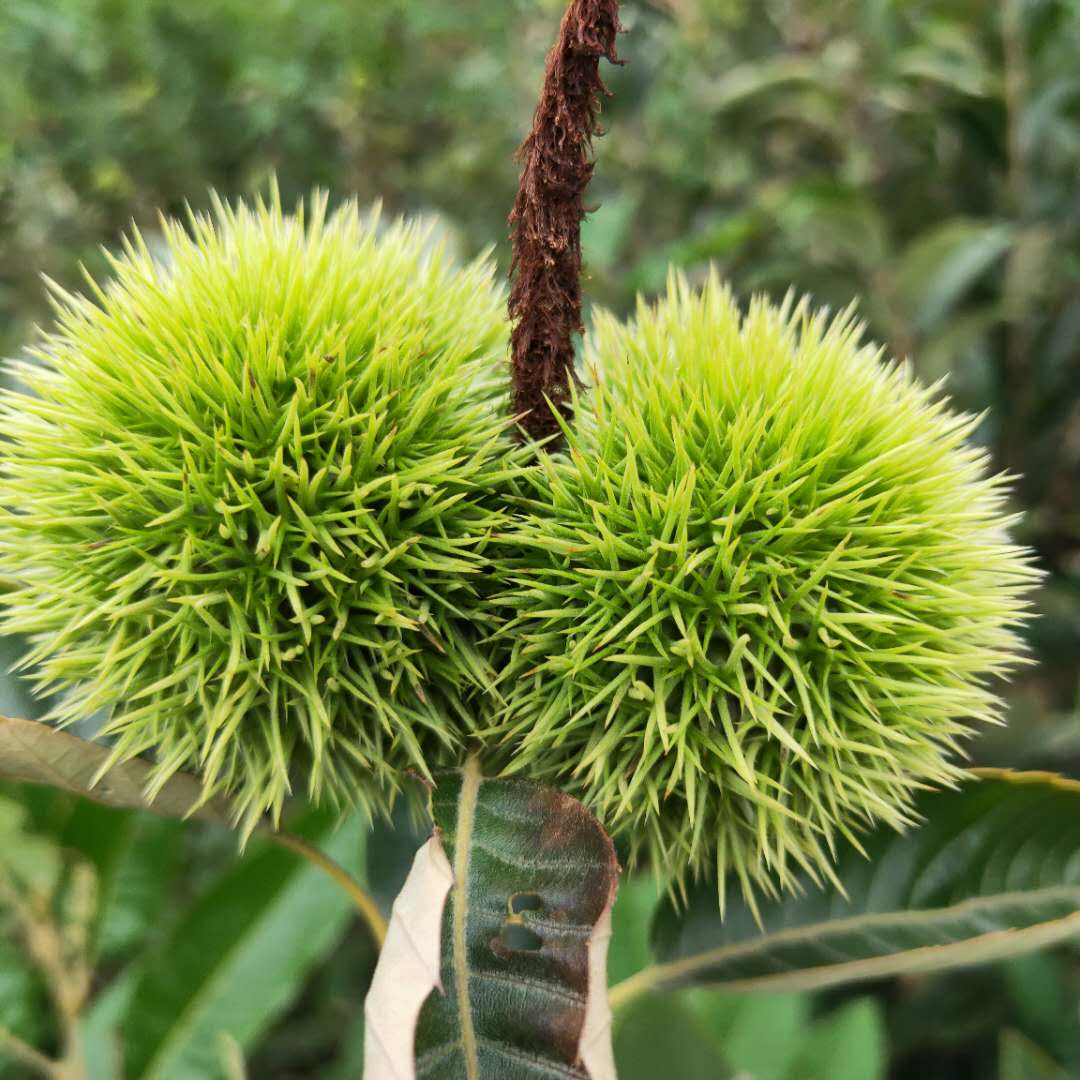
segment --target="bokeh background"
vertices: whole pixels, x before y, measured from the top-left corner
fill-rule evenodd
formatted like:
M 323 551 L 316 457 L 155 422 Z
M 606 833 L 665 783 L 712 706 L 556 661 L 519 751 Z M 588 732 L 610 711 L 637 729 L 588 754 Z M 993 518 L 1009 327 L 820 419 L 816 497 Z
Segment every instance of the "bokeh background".
M 611 89 L 585 237 L 589 300 L 622 310 L 662 287 L 669 263 L 699 276 L 713 260 L 743 295 L 797 288 L 834 307 L 857 303 L 873 337 L 983 419 L 978 434 L 1000 467 L 1016 473 L 1022 532 L 1047 574 L 1030 640 L 1039 663 L 1010 686 L 1011 723 L 974 744 L 974 762 L 1080 772 L 1080 2 L 1068 0 L 626 0 L 625 67 L 609 72 Z M 210 187 L 227 196 L 263 191 L 274 174 L 290 201 L 317 185 L 403 213 L 436 214 L 462 255 L 490 247 L 507 267 L 506 217 L 517 182 L 513 152 L 527 127 L 562 0 L 0 0 L 0 354 L 12 356 L 49 317 L 41 273 L 75 287 L 133 220 L 152 237 L 157 215 L 206 206 Z M 91 1079 L 236 1077 L 241 1050 L 257 1080 L 359 1077 L 364 994 L 374 959 L 364 931 L 329 884 L 284 853 L 253 846 L 240 862 L 226 833 L 102 810 L 49 792 L 0 788 L 0 858 L 25 857 L 54 875 L 89 866 L 97 888 L 94 915 L 60 914 L 89 928 L 93 976 L 85 1029 Z M 658 1005 L 656 1031 L 619 1033 L 623 1078 L 744 1076 L 765 1080 L 1080 1077 L 1080 951 L 1069 945 L 1011 963 L 936 977 L 898 979 L 834 995 L 692 996 Z M 330 846 L 388 901 L 416 842 L 407 830 L 337 831 L 310 814 L 296 827 Z M 40 972 L 0 931 L 0 1023 L 47 1051 L 59 1037 Z M 0 675 L 0 713 L 35 717 L 41 708 L 15 679 Z M 629 971 L 642 945 L 625 933 L 616 964 Z M 0 1051 L 0 1077 L 30 1076 Z M 5 670 L 22 644 L 0 639 Z

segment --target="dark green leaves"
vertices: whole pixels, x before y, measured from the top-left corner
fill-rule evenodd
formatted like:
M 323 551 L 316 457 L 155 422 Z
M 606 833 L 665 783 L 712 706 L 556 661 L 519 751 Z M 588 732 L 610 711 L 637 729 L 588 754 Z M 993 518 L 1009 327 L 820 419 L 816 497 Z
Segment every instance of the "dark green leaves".
M 1080 785 L 1044 774 L 987 771 L 957 790 L 926 795 L 918 805 L 925 823 L 903 835 L 882 829 L 866 840 L 867 858 L 849 847 L 840 852 L 837 873 L 850 898 L 812 888 L 761 908 L 763 934 L 734 889 L 728 895 L 726 921 L 719 918 L 715 886 L 699 888 L 683 913 L 663 904 L 654 924 L 654 946 L 662 963 L 636 977 L 636 985 L 667 989 L 706 984 L 737 988 L 814 988 L 873 977 L 934 970 L 1014 955 L 1063 939 L 1080 930 Z M 633 981 L 614 997 L 632 996 Z
M 916 329 L 923 330 L 935 327 L 986 272 L 1008 252 L 1015 236 L 1009 226 L 1002 223 L 955 219 L 935 230 L 922 234 L 900 257 L 897 270 L 898 289 L 913 317 Z
M 613 1080 L 605 978 L 608 936 L 618 868 L 612 843 L 592 816 L 579 803 L 552 789 L 526 781 L 484 780 L 472 763 L 463 772 L 443 775 L 431 798 L 436 833 L 420 852 L 395 906 L 390 931 L 368 1003 L 367 1080 L 403 1077 L 520 1080 L 548 1077 Z M 409 1006 L 402 1002 L 406 958 L 428 977 L 426 985 L 414 985 Z
M 726 1063 L 722 1045 L 700 1016 L 685 1002 L 675 996 L 658 999 L 637 1001 L 618 1019 L 615 1040 L 620 1080 L 649 1080 L 668 1075 L 676 1062 L 680 1080 L 724 1080 L 735 1075 Z
M 219 1036 L 226 1033 L 243 1046 L 250 1046 L 291 999 L 314 965 L 326 956 L 340 938 L 352 910 L 348 895 L 317 869 L 281 849 L 265 847 L 223 876 L 200 900 L 171 935 L 135 974 L 133 993 L 120 1026 L 128 1076 L 140 1080 L 192 1080 L 215 1075 L 220 1057 Z M 314 823 L 312 837 L 349 870 L 358 872 L 363 866 L 364 825 L 356 815 L 337 831 L 325 815 Z

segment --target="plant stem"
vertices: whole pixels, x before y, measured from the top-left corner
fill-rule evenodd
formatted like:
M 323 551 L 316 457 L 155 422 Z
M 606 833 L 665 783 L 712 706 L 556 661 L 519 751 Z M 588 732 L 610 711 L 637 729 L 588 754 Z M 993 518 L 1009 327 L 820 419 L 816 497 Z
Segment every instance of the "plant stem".
M 1024 471 L 1024 451 L 1027 418 L 1030 407 L 1030 390 L 1026 367 L 1032 344 L 1026 311 L 1028 284 L 1025 280 L 1024 263 L 1026 233 L 1024 231 L 1027 199 L 1029 163 L 1023 127 L 1029 84 L 1022 0 L 1005 0 L 1002 9 L 1002 38 L 1004 66 L 1007 139 L 1007 187 L 1012 216 L 1020 228 L 1008 256 L 1003 299 L 1007 326 L 1004 367 L 1005 393 L 1012 406 L 1005 414 L 1005 460 L 1009 468 L 1019 473 Z
M 531 130 L 517 154 L 523 165 L 517 197 L 510 219 L 513 253 L 509 315 L 514 325 L 512 335 L 513 376 L 512 409 L 527 437 L 539 440 L 559 437 L 562 421 L 571 417 L 572 386 L 576 383 L 574 335 L 583 331 L 581 287 L 581 223 L 585 215 L 583 196 L 594 169 L 590 151 L 598 120 L 601 96 L 609 94 L 599 74 L 600 57 L 618 65 L 615 41 L 620 28 L 618 0 L 573 0 L 562 21 L 558 40 L 548 55 L 542 92 Z
M 0 1025 L 0 1046 L 25 1064 L 52 1080 L 85 1080 L 86 1073 L 79 1022 L 89 989 L 90 976 L 85 953 L 85 937 L 81 928 L 61 928 L 54 922 L 52 913 L 54 897 L 50 894 L 23 895 L 6 873 L 0 870 L 0 902 L 13 913 L 26 952 L 39 973 L 52 1001 L 60 1033 L 63 1055 L 59 1061 L 49 1058 Z M 92 914 L 92 910 L 82 912 L 87 920 Z M 78 874 L 73 887 L 78 892 Z
M 48 1078 L 52 1078 L 58 1076 L 58 1068 L 57 1064 L 21 1039 L 5 1027 L 0 1026 L 0 1049 L 6 1052 L 22 1064 Z
M 353 877 L 341 866 L 317 847 L 294 835 L 278 831 L 264 833 L 274 843 L 297 854 L 325 872 L 349 895 L 367 925 L 378 948 L 382 947 L 387 933 L 387 922 L 373 899 Z
M 625 979 L 610 988 L 608 993 L 609 1005 L 613 1013 L 617 1013 L 639 997 L 653 989 L 659 971 L 658 966 L 654 965 L 644 969 Z

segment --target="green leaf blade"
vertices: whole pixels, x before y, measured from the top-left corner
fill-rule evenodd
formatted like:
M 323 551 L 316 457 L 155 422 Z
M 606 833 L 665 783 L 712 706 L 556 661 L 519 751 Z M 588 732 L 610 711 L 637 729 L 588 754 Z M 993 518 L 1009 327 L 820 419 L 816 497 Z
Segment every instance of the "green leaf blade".
M 879 1006 L 872 999 L 861 999 L 849 1003 L 815 1024 L 805 1040 L 796 1066 L 791 1074 L 791 1080 L 816 1080 L 825 1076 L 832 1080 L 883 1080 L 887 1056 L 887 1041 Z
M 432 796 L 433 820 L 442 833 L 457 883 L 448 901 L 442 953 L 445 994 L 433 993 L 422 1010 L 416 1045 L 418 1061 L 431 1054 L 431 1070 L 418 1069 L 418 1076 L 446 1076 L 434 1055 L 446 1044 L 447 1030 L 463 1030 L 455 1055 L 462 1077 L 503 1076 L 509 1079 L 572 1075 L 564 1070 L 574 1067 L 589 995 L 589 942 L 594 927 L 614 899 L 615 855 L 609 839 L 581 805 L 548 787 L 519 781 L 479 780 L 474 787 L 467 772 L 443 780 Z M 505 939 L 516 896 L 542 906 L 517 912 L 525 940 L 520 949 Z
M 293 997 L 306 975 L 334 947 L 352 912 L 348 896 L 321 871 L 283 850 L 267 847 L 225 874 L 191 911 L 154 958 L 140 971 L 122 1027 L 127 1075 L 138 1080 L 193 1080 L 217 1074 L 220 1033 L 226 1033 L 244 1047 L 251 1045 Z M 312 838 L 354 874 L 362 868 L 365 825 L 359 814 L 335 830 L 325 816 L 318 819 Z
M 620 1080 L 654 1080 L 658 1077 L 677 1075 L 682 1080 L 728 1080 L 733 1074 L 725 1058 L 724 1047 L 706 1023 L 683 1001 L 676 996 L 655 1001 L 638 1001 L 617 1019 L 615 1048 Z
M 1043 774 L 987 771 L 957 790 L 928 794 L 919 803 L 926 824 L 903 835 L 880 829 L 866 840 L 866 858 L 849 846 L 840 852 L 837 872 L 849 897 L 812 887 L 761 909 L 761 931 L 735 889 L 728 892 L 726 921 L 720 921 L 714 885 L 695 890 L 682 914 L 669 903 L 662 904 L 652 930 L 659 964 L 640 977 L 650 985 L 664 990 L 705 984 L 734 989 L 814 989 L 870 978 L 936 970 L 1017 955 L 1080 932 L 1080 785 Z
M 593 816 L 579 802 L 533 781 L 483 779 L 472 761 L 463 772 L 440 775 L 430 803 L 436 832 L 417 855 L 412 872 L 394 906 L 390 929 L 366 1006 L 368 1043 L 365 1076 L 372 1080 L 407 1078 L 450 1080 L 541 1080 L 615 1080 L 606 989 L 607 939 L 618 871 L 614 847 Z

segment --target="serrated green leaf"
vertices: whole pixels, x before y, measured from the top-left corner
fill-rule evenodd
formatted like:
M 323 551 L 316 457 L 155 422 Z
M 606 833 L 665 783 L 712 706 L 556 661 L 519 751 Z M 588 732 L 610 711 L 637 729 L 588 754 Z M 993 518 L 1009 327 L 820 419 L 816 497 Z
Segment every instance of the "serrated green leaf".
M 918 804 L 925 823 L 904 834 L 882 829 L 865 839 L 866 858 L 849 845 L 838 853 L 837 874 L 849 896 L 809 886 L 761 909 L 761 929 L 735 887 L 728 888 L 726 920 L 720 917 L 715 884 L 693 891 L 685 912 L 667 902 L 661 905 L 653 930 L 654 947 L 660 962 L 615 991 L 612 1001 L 625 1000 L 635 989 L 714 985 L 737 989 L 807 989 L 902 973 L 930 971 L 1013 956 L 1068 937 L 1080 930 L 1080 784 L 1045 774 L 986 770 L 973 775 L 959 790 L 928 793 Z

